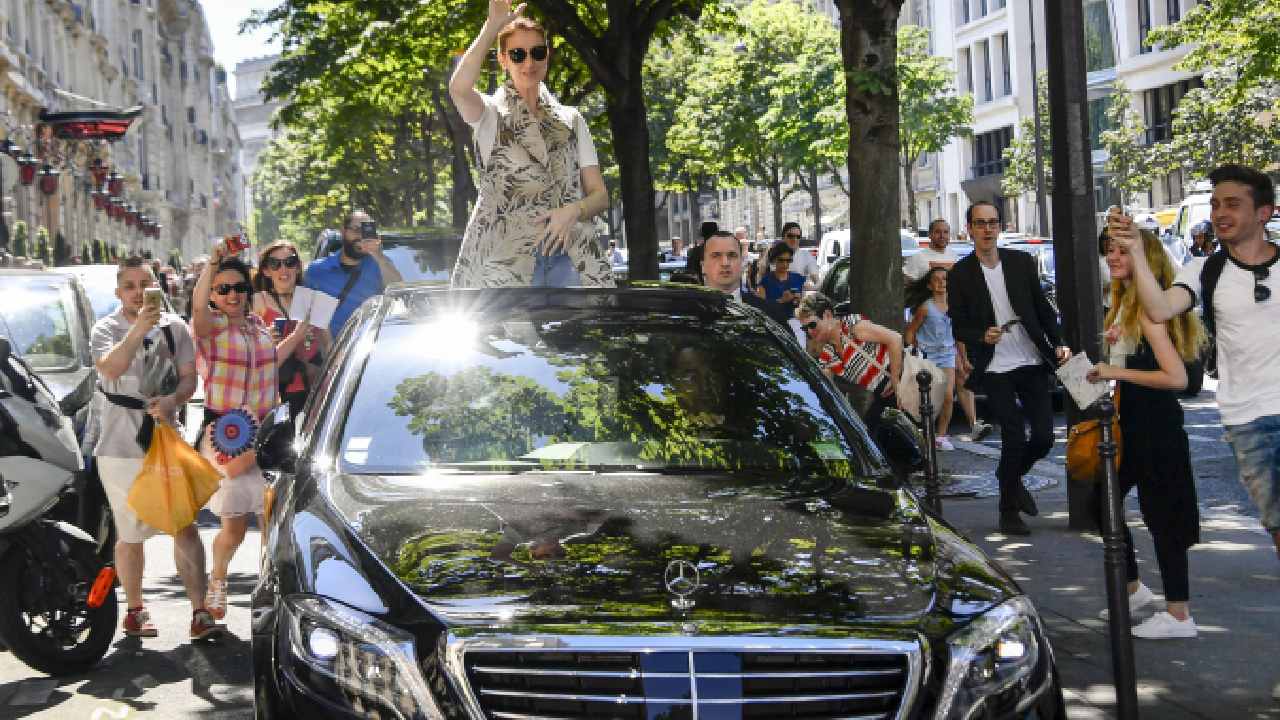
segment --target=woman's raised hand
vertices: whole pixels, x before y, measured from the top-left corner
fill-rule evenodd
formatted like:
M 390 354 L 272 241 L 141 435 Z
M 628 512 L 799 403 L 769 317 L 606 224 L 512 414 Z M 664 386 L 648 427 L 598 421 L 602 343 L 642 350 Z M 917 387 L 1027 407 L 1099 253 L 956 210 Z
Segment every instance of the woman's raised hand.
M 503 27 L 521 15 L 526 7 L 526 3 L 521 3 L 513 9 L 511 0 L 490 0 L 489 4 L 488 17 L 487 22 L 498 27 Z

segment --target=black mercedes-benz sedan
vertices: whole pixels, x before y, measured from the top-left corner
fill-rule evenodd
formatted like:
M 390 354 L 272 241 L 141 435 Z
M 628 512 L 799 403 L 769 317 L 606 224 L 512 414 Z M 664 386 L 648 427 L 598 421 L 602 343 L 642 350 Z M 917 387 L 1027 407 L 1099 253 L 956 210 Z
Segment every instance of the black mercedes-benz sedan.
M 1008 575 L 897 483 L 852 409 L 785 330 L 726 295 L 696 287 L 653 285 L 613 289 L 452 290 L 401 284 L 362 306 L 336 342 L 322 382 L 293 427 L 285 410 L 269 417 L 259 433 L 259 462 L 281 474 L 269 493 L 261 578 L 253 596 L 253 667 L 258 717 L 465 718 L 469 720 L 1039 718 L 1065 717 L 1053 656 L 1036 610 Z

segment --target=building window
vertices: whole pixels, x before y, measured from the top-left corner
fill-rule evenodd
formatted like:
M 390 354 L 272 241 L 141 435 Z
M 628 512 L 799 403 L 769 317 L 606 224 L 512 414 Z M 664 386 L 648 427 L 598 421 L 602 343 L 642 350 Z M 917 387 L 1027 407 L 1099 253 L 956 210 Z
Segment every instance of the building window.
M 979 0 L 979 17 L 985 17 L 988 13 L 988 0 Z
M 1003 9 L 1006 7 L 1006 0 L 993 0 L 992 5 L 993 11 Z
M 137 29 L 132 32 L 132 58 L 134 69 L 134 78 L 140 81 L 144 80 L 142 43 L 143 44 L 142 30 Z
M 1114 67 L 1116 63 L 1109 3 L 1105 0 L 1084 0 L 1086 70 L 1091 72 Z M 1149 0 L 1140 0 L 1141 3 Z
M 1192 79 L 1148 90 L 1143 92 L 1143 107 L 1144 117 L 1147 127 L 1147 144 L 1166 142 L 1172 138 L 1172 114 L 1181 98 L 1191 89 L 1202 87 L 1203 84 L 1199 78 Z
M 1004 150 L 1012 143 L 1013 131 L 1012 125 L 1001 129 L 975 135 L 973 139 L 973 177 L 979 177 L 1000 174 L 1005 170 Z
M 1088 110 L 1090 126 L 1090 138 L 1091 148 L 1096 149 L 1101 147 L 1100 134 L 1113 128 L 1108 117 L 1107 112 L 1112 102 L 1112 96 L 1108 96 L 1088 101 Z
M 999 36 L 1003 80 L 1002 95 L 1012 95 L 1011 69 L 1011 56 L 1009 46 L 1009 37 L 1007 33 Z
M 1178 22 L 1181 18 L 1181 4 L 1180 0 L 1167 0 L 1167 22 L 1171 24 Z
M 984 101 L 989 101 L 993 98 L 992 87 L 992 72 L 990 46 L 990 40 L 980 42 L 983 66 L 983 97 Z
M 1152 26 L 1151 17 L 1151 9 L 1150 0 L 1138 0 L 1138 52 L 1144 54 L 1150 52 L 1151 48 L 1146 42 L 1146 37 Z
M 971 54 L 969 48 L 963 48 L 959 52 L 957 61 L 960 87 L 961 92 L 969 93 L 973 93 L 974 89 L 970 56 Z
M 960 24 L 964 24 L 971 21 L 971 17 L 969 4 L 969 0 L 957 0 L 957 15 L 960 19 Z

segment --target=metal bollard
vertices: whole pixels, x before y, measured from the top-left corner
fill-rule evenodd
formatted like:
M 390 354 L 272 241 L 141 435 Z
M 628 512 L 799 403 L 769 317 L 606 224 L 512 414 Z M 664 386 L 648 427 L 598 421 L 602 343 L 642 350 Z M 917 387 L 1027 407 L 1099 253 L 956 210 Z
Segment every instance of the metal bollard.
M 1101 438 L 1098 449 L 1104 470 L 1104 503 L 1103 524 L 1104 560 L 1113 668 L 1113 680 L 1116 692 L 1118 716 L 1121 720 L 1136 720 L 1138 716 L 1135 663 L 1130 624 L 1125 563 L 1126 547 L 1122 530 L 1123 516 L 1123 497 L 1119 490 L 1118 472 L 1115 461 L 1117 450 L 1112 431 L 1112 423 L 1116 410 L 1112 397 L 1105 397 L 1098 403 L 1101 414 Z
M 933 378 L 927 370 L 921 370 L 916 376 L 920 394 L 920 413 L 925 441 L 926 472 L 926 504 L 938 517 L 942 517 L 942 508 L 940 496 L 939 477 L 937 467 L 937 449 L 935 443 L 935 429 L 933 417 L 933 409 L 930 390 Z

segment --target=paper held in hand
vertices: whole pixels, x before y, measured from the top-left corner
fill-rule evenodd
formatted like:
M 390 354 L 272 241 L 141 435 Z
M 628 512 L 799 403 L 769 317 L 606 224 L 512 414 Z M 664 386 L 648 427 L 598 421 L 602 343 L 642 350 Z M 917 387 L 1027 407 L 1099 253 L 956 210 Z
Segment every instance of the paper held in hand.
M 1078 407 L 1082 410 L 1088 407 L 1108 393 L 1110 386 L 1108 382 L 1091 382 L 1088 378 L 1089 372 L 1093 369 L 1094 365 L 1083 351 L 1072 356 L 1067 362 L 1056 369 L 1057 376 Z
M 310 325 L 323 329 L 327 329 L 338 306 L 337 299 L 325 293 L 304 287 L 296 287 L 294 293 L 289 312 L 291 318 L 295 320 L 306 319 Z

